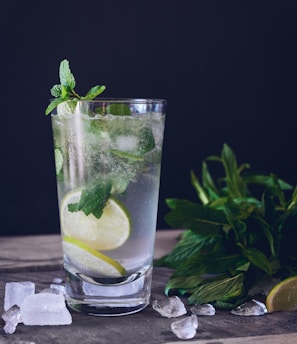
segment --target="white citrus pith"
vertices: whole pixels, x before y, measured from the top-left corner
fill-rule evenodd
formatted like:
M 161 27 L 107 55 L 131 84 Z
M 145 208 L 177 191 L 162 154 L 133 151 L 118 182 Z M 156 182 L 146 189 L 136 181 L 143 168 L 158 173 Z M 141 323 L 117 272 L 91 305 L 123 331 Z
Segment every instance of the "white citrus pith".
M 97 250 L 110 250 L 115 249 L 123 245 L 130 235 L 131 226 L 129 216 L 122 204 L 112 198 L 109 198 L 101 216 L 98 220 L 93 214 L 86 216 L 82 211 L 70 212 L 67 205 L 79 202 L 81 194 L 81 190 L 77 190 L 66 193 L 61 205 L 61 225 L 63 234 L 77 239 L 83 242 L 89 246 Z

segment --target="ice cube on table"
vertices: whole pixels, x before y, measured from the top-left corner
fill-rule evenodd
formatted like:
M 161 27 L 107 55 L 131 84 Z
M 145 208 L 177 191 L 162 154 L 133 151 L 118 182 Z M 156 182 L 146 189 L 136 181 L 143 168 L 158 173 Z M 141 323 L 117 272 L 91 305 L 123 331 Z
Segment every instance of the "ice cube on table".
M 52 283 L 55 284 L 62 284 L 63 281 L 62 278 L 56 277 L 54 279 L 53 277 Z
M 187 311 L 184 304 L 178 296 L 173 296 L 160 300 L 154 300 L 152 304 L 152 308 L 162 315 L 164 317 L 170 318 L 177 317 L 178 317 L 187 313 Z
M 171 325 L 171 329 L 172 331 L 178 338 L 183 339 L 189 339 L 193 338 L 196 334 L 198 326 L 198 319 L 196 315 L 192 314 L 193 315 L 189 316 L 183 318 L 179 320 L 174 321 Z
M 66 293 L 65 286 L 61 284 L 56 284 L 52 283 L 51 285 L 50 283 L 50 289 L 54 289 L 55 290 L 57 294 L 66 295 Z
M 4 306 L 4 310 L 7 311 L 11 306 L 16 305 L 21 306 L 22 303 L 26 297 L 35 293 L 35 285 L 33 282 L 27 281 L 24 281 L 20 282 L 10 282 L 6 283 L 5 287 Z
M 46 325 L 68 325 L 72 323 L 72 318 L 70 313 L 66 307 L 64 298 L 61 294 L 42 293 L 31 295 L 25 299 L 20 308 L 21 317 L 24 324 L 27 325 L 37 325 L 41 326 Z
M 210 304 L 203 304 L 199 305 L 195 305 L 190 308 L 190 310 L 193 314 L 206 316 L 210 316 L 215 315 L 215 308 Z
M 267 309 L 264 303 L 261 302 L 253 299 L 253 300 L 248 301 L 239 306 L 232 310 L 231 309 L 231 313 L 234 315 L 245 316 L 256 316 L 263 315 L 267 313 Z
M 11 307 L 2 315 L 2 318 L 5 322 L 3 329 L 6 334 L 13 334 L 15 331 L 18 324 L 22 322 L 20 312 L 20 307 L 17 305 L 15 305 Z
M 6 322 L 3 328 L 4 333 L 7 334 L 12 334 L 16 331 L 17 323 L 16 325 L 10 322 L 7 323 Z

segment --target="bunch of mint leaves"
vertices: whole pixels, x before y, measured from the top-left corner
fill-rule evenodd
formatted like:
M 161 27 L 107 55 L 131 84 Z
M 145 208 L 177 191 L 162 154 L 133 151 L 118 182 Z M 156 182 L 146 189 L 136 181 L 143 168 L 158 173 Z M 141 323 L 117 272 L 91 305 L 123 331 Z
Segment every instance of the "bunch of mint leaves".
M 66 101 L 71 101 L 74 108 L 76 103 L 79 100 L 91 100 L 95 98 L 101 94 L 106 88 L 104 85 L 97 85 L 93 87 L 87 92 L 85 96 L 81 96 L 75 91 L 76 83 L 74 76 L 70 69 L 69 62 L 66 58 L 60 63 L 59 72 L 60 84 L 54 85 L 51 89 L 51 94 L 55 99 L 52 100 L 46 109 L 45 114 L 47 115 L 51 113 L 58 105 Z
M 170 253 L 155 262 L 155 266 L 164 266 L 174 269 L 165 289 L 165 293 L 169 295 L 173 293 L 188 296 L 189 303 L 196 304 L 211 303 L 219 309 L 231 309 L 245 301 L 249 298 L 249 289 L 261 281 L 274 277 L 282 279 L 297 274 L 297 189 L 280 179 L 274 174 L 267 175 L 250 171 L 249 164 L 243 164 L 238 166 L 236 157 L 232 149 L 225 143 L 222 149 L 221 156 L 210 156 L 202 164 L 202 176 L 200 182 L 193 171 L 191 171 L 191 182 L 197 193 L 199 199 L 198 203 L 183 199 L 166 199 L 167 204 L 171 210 L 165 217 L 166 222 L 172 227 L 185 229 L 182 236 Z M 224 173 L 223 177 L 214 179 L 210 172 L 207 161 L 220 163 Z

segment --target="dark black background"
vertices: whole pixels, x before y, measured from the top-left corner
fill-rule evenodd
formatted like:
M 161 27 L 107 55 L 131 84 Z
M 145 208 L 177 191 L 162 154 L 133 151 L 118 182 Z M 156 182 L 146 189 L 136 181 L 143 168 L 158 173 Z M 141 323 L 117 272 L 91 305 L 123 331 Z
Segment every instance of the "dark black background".
M 111 1 L 49 1 L 12 0 L 1 5 L 0 19 L 1 55 L 1 168 L 0 219 L 2 235 L 52 233 L 59 231 L 50 118 L 43 114 L 50 97 L 49 88 L 58 81 L 58 67 L 61 60 L 67 58 L 76 77 L 78 92 L 83 93 L 91 86 L 100 83 L 108 86 L 105 96 L 122 97 L 165 98 L 168 102 L 161 182 L 158 228 L 167 228 L 163 218 L 167 211 L 164 199 L 168 197 L 197 199 L 190 183 L 190 170 L 194 169 L 199 176 L 202 161 L 207 155 L 220 154 L 223 143 L 228 143 L 236 152 L 239 162 L 249 162 L 253 169 L 276 173 L 289 182 L 296 184 L 296 138 L 297 22 L 296 1 L 201 1 L 197 0 L 177 1 Z

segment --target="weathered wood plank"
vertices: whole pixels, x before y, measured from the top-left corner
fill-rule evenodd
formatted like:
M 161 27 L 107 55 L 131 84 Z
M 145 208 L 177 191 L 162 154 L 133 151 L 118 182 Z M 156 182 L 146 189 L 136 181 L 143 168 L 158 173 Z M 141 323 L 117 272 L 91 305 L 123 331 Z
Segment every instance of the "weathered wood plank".
M 140 344 L 173 343 L 178 341 L 170 329 L 170 325 L 173 319 L 163 318 L 150 307 L 141 312 L 133 315 L 118 317 L 94 317 L 83 314 L 72 312 L 73 322 L 72 326 L 38 327 L 19 325 L 15 334 L 10 336 L 0 335 L 0 343 L 8 343 L 12 340 L 16 341 L 26 340 L 36 343 L 61 343 L 65 344 L 82 342 L 87 343 L 117 343 L 122 342 L 134 344 Z M 287 343 L 280 337 L 276 337 L 278 341 L 272 342 L 270 337 L 264 342 L 265 336 L 286 334 L 285 338 L 296 338 L 297 312 L 283 312 L 254 317 L 241 317 L 235 316 L 225 311 L 217 311 L 216 316 L 204 317 L 199 317 L 199 329 L 195 340 L 204 340 L 200 344 L 213 343 L 209 340 L 217 340 L 216 344 L 221 343 L 239 343 L 251 343 L 251 339 L 245 342 L 241 341 L 246 337 L 262 337 L 259 343 Z M 63 270 L 58 271 L 36 272 L 4 273 L 0 274 L 0 306 L 3 310 L 4 282 L 28 280 L 34 281 L 38 292 L 49 285 L 54 277 L 63 277 Z M 153 276 L 152 299 L 159 299 L 164 297 L 164 286 L 170 274 L 169 269 L 155 268 Z M 233 342 L 227 341 L 228 338 L 233 338 Z M 286 336 L 292 333 L 292 337 Z
M 73 312 L 73 324 L 69 326 L 34 327 L 19 325 L 15 334 L 8 336 L 0 333 L 0 344 L 5 343 L 59 343 L 64 344 L 81 342 L 86 344 L 97 343 L 103 344 L 108 343 L 150 344 L 175 343 L 181 344 L 185 342 L 177 339 L 170 329 L 171 319 L 163 318 L 150 307 L 141 312 L 133 315 L 118 317 L 95 317 Z M 0 309 L 3 309 L 4 286 L 6 282 L 28 280 L 35 282 L 37 292 L 48 287 L 54 277 L 64 277 L 62 267 L 60 237 L 56 236 L 46 236 L 11 238 L 0 238 Z M 199 327 L 196 338 L 189 342 L 197 344 L 245 344 L 256 343 L 283 344 L 296 342 L 297 336 L 296 326 L 297 322 L 297 312 L 280 312 L 257 317 L 241 317 L 235 316 L 225 311 L 217 311 L 216 316 L 206 317 L 199 317 Z M 152 300 L 164 298 L 164 287 L 171 273 L 170 269 L 160 268 L 155 268 L 153 273 Z M 160 231 L 157 235 L 155 257 L 159 257 L 170 251 L 175 242 L 179 231 Z M 3 322 L 0 318 L 0 326 L 3 326 Z
M 24 236 L 0 237 L 0 272 L 28 271 L 57 270 L 62 266 L 62 251 L 60 235 L 37 235 L 35 236 Z M 158 258 L 170 251 L 176 242 L 176 239 L 182 231 L 178 230 L 162 230 L 156 232 L 155 250 L 154 257 Z

